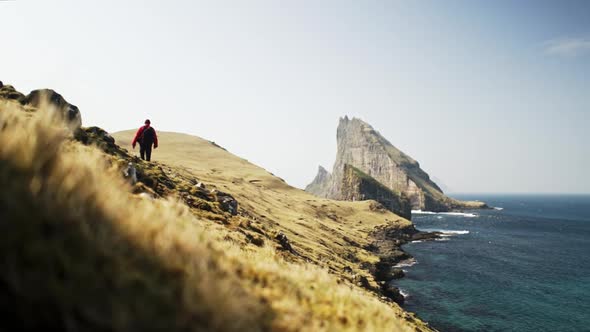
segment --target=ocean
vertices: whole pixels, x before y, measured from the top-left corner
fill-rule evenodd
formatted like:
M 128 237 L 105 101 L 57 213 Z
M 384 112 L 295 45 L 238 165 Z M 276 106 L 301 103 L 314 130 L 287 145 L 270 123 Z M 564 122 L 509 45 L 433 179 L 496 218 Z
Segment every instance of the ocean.
M 419 230 L 446 232 L 446 236 L 439 241 L 413 242 L 402 247 L 416 259 L 402 265 L 407 277 L 394 282 L 406 295 L 405 309 L 414 313 L 440 331 L 590 331 L 590 195 L 453 195 L 460 200 L 483 200 L 498 209 L 469 211 L 465 214 L 413 214 L 413 221 Z

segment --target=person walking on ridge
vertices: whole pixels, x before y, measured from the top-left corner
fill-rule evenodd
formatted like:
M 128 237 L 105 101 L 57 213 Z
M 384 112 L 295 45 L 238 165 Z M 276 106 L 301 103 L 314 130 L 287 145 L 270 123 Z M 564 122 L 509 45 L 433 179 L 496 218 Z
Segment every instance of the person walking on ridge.
M 158 142 L 157 135 L 155 129 L 151 125 L 151 121 L 148 119 L 144 121 L 145 125 L 139 128 L 132 142 L 133 150 L 138 142 L 140 146 L 140 153 L 141 159 L 149 161 L 151 160 L 152 144 L 155 150 L 158 146 Z

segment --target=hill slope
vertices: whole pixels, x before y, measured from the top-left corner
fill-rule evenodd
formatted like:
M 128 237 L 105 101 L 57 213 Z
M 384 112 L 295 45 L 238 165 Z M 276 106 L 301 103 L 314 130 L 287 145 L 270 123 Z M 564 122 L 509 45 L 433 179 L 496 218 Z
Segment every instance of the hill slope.
M 373 178 L 391 191 L 387 196 L 387 202 L 396 201 L 396 205 L 386 204 L 395 213 L 409 217 L 405 211 L 412 209 L 419 209 L 439 212 L 465 208 L 487 208 L 484 202 L 465 202 L 456 200 L 445 195 L 441 190 L 420 167 L 419 163 L 395 147 L 368 124 L 359 119 L 346 117 L 340 119 L 337 131 L 337 154 L 332 174 L 327 174 L 322 167 L 312 183 L 306 187 L 307 191 L 318 196 L 342 200 L 352 197 L 362 196 L 366 199 L 373 199 L 380 200 L 383 195 L 383 190 L 375 191 L 347 192 L 350 188 L 346 185 L 348 181 L 345 170 L 350 166 L 361 171 Z
M 289 238 L 293 248 L 308 260 L 338 272 L 353 263 L 345 257 L 358 256 L 368 257 L 372 254 L 360 247 L 370 245 L 371 239 L 370 234 L 376 226 L 387 224 L 391 227 L 413 231 L 413 225 L 407 220 L 387 211 L 382 210 L 371 201 L 356 202 L 338 201 L 316 197 L 302 190 L 290 186 L 280 179 L 262 168 L 234 155 L 206 140 L 189 135 L 158 131 L 158 136 L 162 146 L 153 153 L 153 158 L 190 174 L 206 185 L 212 185 L 219 190 L 228 192 L 240 202 L 241 215 L 267 228 L 272 232 L 282 232 Z M 112 134 L 117 142 L 123 146 L 129 146 L 135 131 L 125 131 Z M 359 249 L 352 246 L 343 238 L 354 239 L 359 245 Z
M 391 276 L 382 273 L 398 258 L 407 257 L 398 247 L 416 232 L 410 222 L 384 210 L 374 202 L 343 202 L 319 199 L 292 187 L 265 171 L 202 139 L 182 134 L 160 133 L 160 148 L 153 153 L 157 162 L 145 163 L 123 149 L 132 133 L 118 133 L 114 139 L 98 127 L 76 129 L 64 121 L 61 111 L 48 105 L 28 106 L 17 98 L 0 98 L 0 205 L 0 330 L 53 328 L 60 330 L 118 331 L 429 331 L 428 326 L 383 296 L 395 297 L 395 291 L 374 279 L 385 280 Z M 136 169 L 139 182 L 132 186 L 122 173 L 129 162 Z M 383 243 L 391 248 L 388 252 L 380 251 L 378 246 Z

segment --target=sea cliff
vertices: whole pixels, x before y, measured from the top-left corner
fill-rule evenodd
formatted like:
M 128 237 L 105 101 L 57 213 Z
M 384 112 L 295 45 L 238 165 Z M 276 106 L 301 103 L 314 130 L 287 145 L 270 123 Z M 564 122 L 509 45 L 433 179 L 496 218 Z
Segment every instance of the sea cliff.
M 398 149 L 368 124 L 359 119 L 345 117 L 340 119 L 337 131 L 337 151 L 336 160 L 331 174 L 321 167 L 315 179 L 305 190 L 317 196 L 341 200 L 373 199 L 383 204 L 394 213 L 410 218 L 407 210 L 424 210 L 436 212 L 444 212 L 454 210 L 488 208 L 485 203 L 472 201 L 468 202 L 456 200 L 445 195 L 438 185 L 432 181 L 427 173 L 420 168 L 420 164 L 408 155 Z M 373 183 L 365 186 L 351 185 L 351 176 L 363 179 L 364 183 Z

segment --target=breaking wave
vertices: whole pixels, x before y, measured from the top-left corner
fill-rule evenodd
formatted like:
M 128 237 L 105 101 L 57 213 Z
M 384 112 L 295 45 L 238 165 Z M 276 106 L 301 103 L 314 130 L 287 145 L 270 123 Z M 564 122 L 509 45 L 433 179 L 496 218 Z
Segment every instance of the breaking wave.
M 395 268 L 410 267 L 416 264 L 418 264 L 417 263 L 416 259 L 412 258 L 408 258 L 410 259 L 403 260 L 398 263 L 394 266 Z
M 467 230 L 440 230 L 441 233 L 443 233 L 443 235 L 461 235 L 467 234 L 471 233 Z
M 476 217 L 478 217 L 478 215 L 473 213 L 455 212 L 436 212 L 428 211 L 416 210 L 412 210 L 411 213 L 417 215 L 439 215 L 445 216 L 443 215 L 452 216 L 459 216 L 471 218 Z
M 406 290 L 399 288 L 399 291 L 401 295 L 405 298 L 408 298 L 410 294 Z
M 421 231 L 430 232 L 436 232 L 441 233 L 441 237 L 444 237 L 442 238 L 458 235 L 465 235 L 470 233 L 470 231 L 466 230 L 453 230 L 435 229 L 421 229 Z

